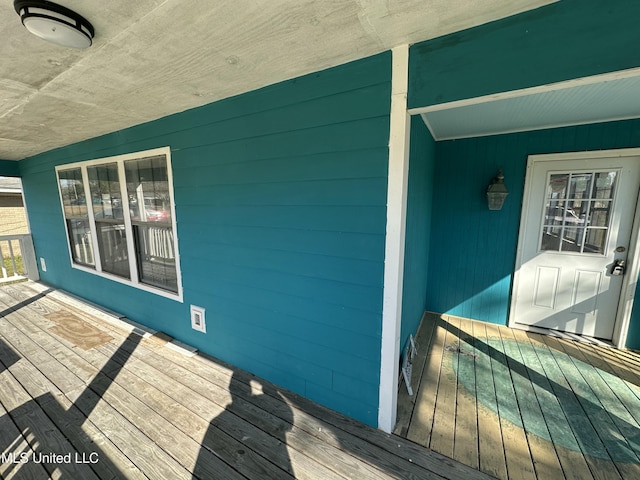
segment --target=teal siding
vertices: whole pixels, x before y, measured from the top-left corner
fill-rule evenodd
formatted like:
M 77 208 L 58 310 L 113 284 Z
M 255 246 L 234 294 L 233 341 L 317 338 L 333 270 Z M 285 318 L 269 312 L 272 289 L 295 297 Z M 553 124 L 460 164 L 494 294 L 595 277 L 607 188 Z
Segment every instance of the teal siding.
M 0 160 L 0 176 L 15 177 L 19 176 L 19 163 L 15 161 Z
M 400 346 L 403 352 L 410 333 L 415 335 L 426 306 L 426 301 L 429 258 L 434 169 L 435 165 L 435 143 L 428 130 L 420 117 L 412 117 L 411 128 L 411 143 L 409 167 L 407 211 L 403 287 L 402 320 L 401 327 Z
M 640 305 L 636 302 L 632 311 L 630 327 L 629 327 L 627 340 L 626 343 L 626 347 L 635 350 L 640 351 Z M 635 295 L 635 299 L 640 299 L 640 277 L 636 287 Z
M 409 107 L 414 108 L 540 85 L 640 66 L 640 50 L 636 47 L 640 39 L 636 22 L 640 16 L 640 1 L 562 0 L 556 3 L 498 21 L 413 45 L 410 51 L 410 72 Z
M 367 423 L 377 425 L 378 408 L 390 102 L 391 56 L 389 52 L 360 61 L 323 71 L 20 161 L 37 254 L 47 260 L 47 272 L 40 272 L 43 280 L 120 312 L 134 320 L 167 333 L 206 352 Z M 184 304 L 164 298 L 70 268 L 54 169 L 55 165 L 166 146 L 171 146 Z M 206 308 L 207 335 L 190 330 L 189 304 Z
M 640 120 L 633 120 L 469 139 L 456 140 L 436 143 L 437 162 L 435 173 L 427 304 L 429 310 L 501 324 L 507 324 L 510 301 L 510 291 L 515 262 L 527 156 L 533 154 L 640 147 Z M 510 193 L 502 211 L 489 211 L 486 205 L 486 187 L 501 166 L 504 170 L 505 182 Z M 638 329 L 640 305 L 635 305 L 629 345 L 639 345 Z

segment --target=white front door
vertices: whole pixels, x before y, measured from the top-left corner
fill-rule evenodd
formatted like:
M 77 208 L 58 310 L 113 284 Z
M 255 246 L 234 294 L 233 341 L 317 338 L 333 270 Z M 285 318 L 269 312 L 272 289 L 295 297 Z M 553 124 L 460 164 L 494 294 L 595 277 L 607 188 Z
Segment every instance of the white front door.
M 627 261 L 628 252 L 640 181 L 640 156 L 571 159 L 538 156 L 528 166 L 516 275 L 512 303 L 512 323 L 548 328 L 606 339 L 612 339 L 624 276 L 611 274 L 617 261 Z

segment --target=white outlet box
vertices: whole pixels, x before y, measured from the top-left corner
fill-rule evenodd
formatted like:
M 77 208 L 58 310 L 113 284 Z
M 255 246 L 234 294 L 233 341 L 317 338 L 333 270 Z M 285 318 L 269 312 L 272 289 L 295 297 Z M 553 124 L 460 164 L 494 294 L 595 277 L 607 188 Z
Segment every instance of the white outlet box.
M 190 307 L 191 325 L 192 329 L 200 331 L 206 334 L 205 310 L 204 308 L 191 305 Z
M 41 270 L 44 272 L 48 271 L 47 270 L 46 263 L 44 258 L 40 257 Z

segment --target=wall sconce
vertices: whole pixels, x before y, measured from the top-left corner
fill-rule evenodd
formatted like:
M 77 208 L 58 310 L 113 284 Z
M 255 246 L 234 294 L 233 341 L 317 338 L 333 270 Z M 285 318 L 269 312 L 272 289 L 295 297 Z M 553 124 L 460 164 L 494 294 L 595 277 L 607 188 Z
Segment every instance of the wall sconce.
M 501 168 L 488 187 L 487 192 L 488 210 L 501 210 L 508 193 L 508 191 L 504 183 L 504 178 L 502 170 Z

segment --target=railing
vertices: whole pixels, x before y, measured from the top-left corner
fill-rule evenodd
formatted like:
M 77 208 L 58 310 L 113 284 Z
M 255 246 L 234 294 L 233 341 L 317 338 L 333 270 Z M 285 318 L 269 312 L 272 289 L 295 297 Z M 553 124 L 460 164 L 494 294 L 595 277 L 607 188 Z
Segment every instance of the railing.
M 36 262 L 35 252 L 32 240 L 31 235 L 27 234 L 21 235 L 8 235 L 0 236 L 0 283 L 11 281 L 23 278 L 29 278 L 33 280 L 39 280 L 39 275 Z

